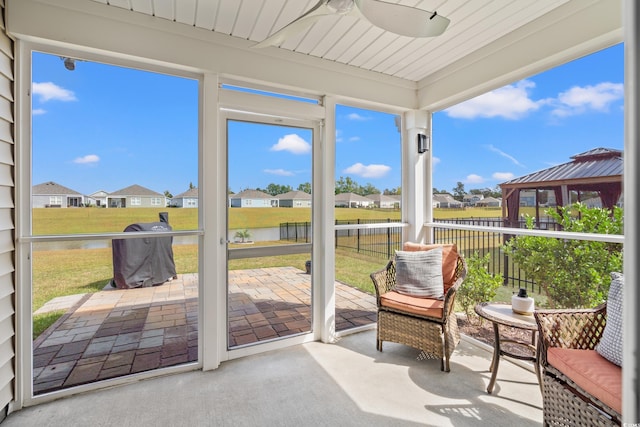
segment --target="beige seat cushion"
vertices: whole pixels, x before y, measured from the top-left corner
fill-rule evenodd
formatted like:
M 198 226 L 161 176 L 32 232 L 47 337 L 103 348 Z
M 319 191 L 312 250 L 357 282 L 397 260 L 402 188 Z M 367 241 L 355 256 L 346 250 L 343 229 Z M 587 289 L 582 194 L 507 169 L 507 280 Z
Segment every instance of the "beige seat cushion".
M 449 288 L 455 283 L 458 256 L 457 245 L 455 244 L 432 244 L 428 245 L 424 244 L 409 242 L 405 242 L 403 246 L 403 251 L 427 251 L 441 246 L 443 250 L 443 257 L 442 268 L 444 287 L 444 293 L 446 294 Z

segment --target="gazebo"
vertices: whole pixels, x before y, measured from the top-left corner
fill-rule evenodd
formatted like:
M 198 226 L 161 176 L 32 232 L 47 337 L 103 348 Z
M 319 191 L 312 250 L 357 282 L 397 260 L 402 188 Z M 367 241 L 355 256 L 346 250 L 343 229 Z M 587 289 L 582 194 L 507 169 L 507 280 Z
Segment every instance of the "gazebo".
M 539 200 L 538 195 L 540 190 L 553 190 L 557 206 L 564 206 L 572 203 L 571 192 L 577 193 L 577 200 L 580 201 L 581 193 L 588 192 L 598 192 L 603 208 L 611 209 L 617 204 L 622 193 L 623 165 L 622 151 L 608 148 L 595 148 L 583 153 L 572 156 L 572 161 L 526 175 L 500 184 L 502 191 L 502 210 L 505 226 L 510 227 L 518 227 L 521 192 L 525 190 L 535 190 L 536 219 L 539 220 Z

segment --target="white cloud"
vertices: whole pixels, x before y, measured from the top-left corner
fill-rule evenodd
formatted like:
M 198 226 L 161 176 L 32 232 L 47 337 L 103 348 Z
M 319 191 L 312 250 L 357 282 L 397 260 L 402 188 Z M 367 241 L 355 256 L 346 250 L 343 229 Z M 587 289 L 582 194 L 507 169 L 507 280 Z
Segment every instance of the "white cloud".
M 51 82 L 47 82 L 39 83 L 34 82 L 32 86 L 32 90 L 34 95 L 39 95 L 39 102 L 46 102 L 51 100 L 64 101 L 75 101 L 77 100 L 73 91 L 68 90 L 61 87 Z
M 517 159 L 510 155 L 493 146 L 494 145 L 488 145 L 487 148 L 491 151 L 495 152 L 504 157 L 508 159 L 516 165 L 524 167 Z
M 351 142 L 355 142 L 360 140 L 361 138 L 358 136 L 354 136 L 347 139 Z
M 555 107 L 552 111 L 553 116 L 564 117 L 581 114 L 590 111 L 607 112 L 612 103 L 623 98 L 624 91 L 623 84 L 619 83 L 603 82 L 593 86 L 589 85 L 583 87 L 575 86 L 564 92 L 560 93 L 557 99 L 552 103 Z
M 289 134 L 279 139 L 277 143 L 271 147 L 271 151 L 288 151 L 294 154 L 305 154 L 311 152 L 311 144 L 306 141 L 296 134 Z
M 513 173 L 509 172 L 496 172 L 492 174 L 492 178 L 496 180 L 503 181 L 507 181 L 513 179 L 514 175 Z
M 371 119 L 369 118 L 356 113 L 350 113 L 352 114 L 348 114 L 347 117 L 349 120 L 358 121 L 366 121 Z
M 336 130 L 336 134 L 335 136 L 336 142 L 342 142 L 342 131 L 337 129 Z
M 264 172 L 268 174 L 283 176 L 293 176 L 294 174 L 293 172 L 282 169 L 264 169 Z
M 535 101 L 529 98 L 529 90 L 535 88 L 535 82 L 528 80 L 523 80 L 513 85 L 508 85 L 484 94 L 472 99 L 456 105 L 445 110 L 449 117 L 471 119 L 479 117 L 487 118 L 498 117 L 514 120 L 525 116 L 529 113 L 538 109 L 548 101 L 544 100 Z
M 343 170 L 343 173 L 351 174 L 359 176 L 366 178 L 379 178 L 384 176 L 391 170 L 390 166 L 378 164 L 363 165 L 362 163 L 355 163 L 355 164 Z
M 41 109 L 39 108 L 37 109 L 33 109 L 32 111 L 32 115 L 34 116 L 38 115 L 42 115 L 46 114 L 47 111 L 45 109 Z
M 482 177 L 478 175 L 474 174 L 471 174 L 467 176 L 464 182 L 467 184 L 477 184 L 485 182 L 485 179 Z
M 432 166 L 435 166 L 441 162 L 441 159 L 439 157 L 433 156 L 432 159 Z
M 73 160 L 74 163 L 79 164 L 91 164 L 99 162 L 99 156 L 92 154 L 88 155 L 86 155 L 82 157 L 79 157 Z

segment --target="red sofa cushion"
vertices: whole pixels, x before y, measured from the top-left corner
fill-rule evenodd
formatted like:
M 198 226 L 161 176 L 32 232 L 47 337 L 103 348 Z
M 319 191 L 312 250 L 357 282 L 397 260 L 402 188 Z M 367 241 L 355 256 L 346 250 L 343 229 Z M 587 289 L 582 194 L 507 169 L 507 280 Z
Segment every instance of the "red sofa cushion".
M 549 348 L 547 352 L 547 360 L 549 364 L 563 373 L 584 390 L 621 415 L 622 409 L 622 377 L 621 368 L 607 360 L 594 350 L 555 348 Z

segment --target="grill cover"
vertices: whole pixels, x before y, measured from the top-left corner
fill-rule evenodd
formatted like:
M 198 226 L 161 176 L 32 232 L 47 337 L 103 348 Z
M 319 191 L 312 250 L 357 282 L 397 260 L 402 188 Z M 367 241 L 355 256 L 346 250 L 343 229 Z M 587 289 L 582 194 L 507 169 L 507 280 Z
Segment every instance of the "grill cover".
M 112 246 L 114 274 L 112 286 L 122 289 L 155 286 L 177 277 L 173 256 L 171 235 L 166 237 L 147 237 L 128 239 L 112 239 Z M 125 228 L 124 232 L 138 232 L 142 231 L 167 232 L 173 229 L 165 222 L 154 222 L 131 224 Z

